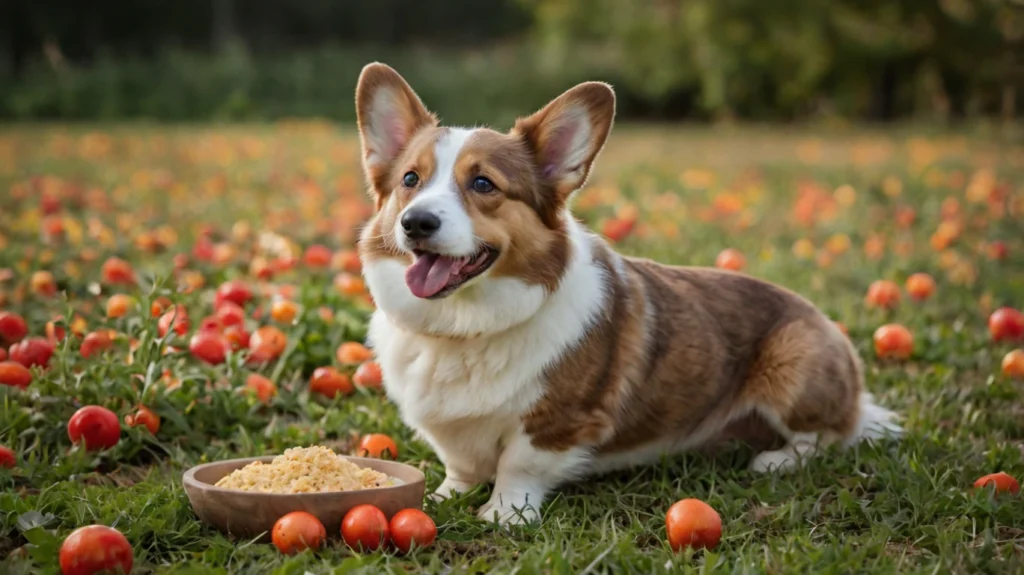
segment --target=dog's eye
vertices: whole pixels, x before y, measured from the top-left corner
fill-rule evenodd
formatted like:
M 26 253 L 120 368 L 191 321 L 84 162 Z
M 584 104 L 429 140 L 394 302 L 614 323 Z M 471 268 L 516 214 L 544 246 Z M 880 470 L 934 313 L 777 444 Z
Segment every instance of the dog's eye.
M 493 183 L 488 179 L 484 177 L 478 177 L 473 180 L 472 185 L 472 189 L 477 192 L 482 193 L 488 193 L 494 191 L 495 187 Z
M 403 179 L 403 183 L 406 187 L 411 188 L 416 186 L 419 182 L 419 176 L 414 172 L 410 171 L 404 175 Z

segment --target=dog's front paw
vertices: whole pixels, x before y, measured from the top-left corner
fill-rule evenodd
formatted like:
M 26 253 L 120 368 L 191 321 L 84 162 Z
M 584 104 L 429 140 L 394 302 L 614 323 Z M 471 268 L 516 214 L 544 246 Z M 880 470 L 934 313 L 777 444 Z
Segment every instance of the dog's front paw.
M 539 512 L 533 505 L 525 501 L 517 501 L 505 500 L 496 493 L 489 501 L 478 510 L 478 517 L 484 521 L 495 522 L 502 526 L 521 525 L 539 521 Z
M 476 484 L 471 482 L 461 481 L 453 478 L 449 475 L 445 479 L 433 493 L 427 497 L 435 502 L 440 502 L 448 499 L 456 495 L 462 494 L 476 486 Z

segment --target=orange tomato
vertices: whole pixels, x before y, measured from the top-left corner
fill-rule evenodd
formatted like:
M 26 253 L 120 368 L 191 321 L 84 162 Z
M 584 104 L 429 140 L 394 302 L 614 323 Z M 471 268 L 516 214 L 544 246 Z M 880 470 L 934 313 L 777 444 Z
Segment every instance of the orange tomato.
M 259 363 L 271 361 L 278 358 L 283 352 L 287 344 L 287 337 L 282 331 L 275 327 L 271 326 L 263 326 L 258 329 L 251 335 L 249 344 L 250 354 L 249 358 L 251 362 L 255 362 Z
M 344 250 L 336 253 L 332 259 L 332 267 L 352 274 L 360 274 L 362 269 L 361 261 L 358 253 L 354 250 Z
M 412 508 L 399 511 L 392 518 L 389 524 L 389 531 L 393 545 L 403 553 L 408 553 L 413 549 L 426 548 L 433 544 L 437 535 L 437 529 L 433 520 L 421 510 Z
M 231 349 L 235 351 L 248 348 L 250 344 L 250 334 L 241 327 L 239 326 L 229 326 L 223 330 L 223 336 L 229 345 Z
M 745 267 L 746 263 L 746 259 L 742 252 L 733 248 L 729 248 L 722 251 L 716 258 L 715 266 L 719 268 L 734 271 L 742 271 Z
M 152 301 L 150 308 L 151 317 L 159 317 L 167 310 L 171 307 L 172 303 L 170 299 L 164 296 L 161 296 Z
M 106 284 L 113 284 L 134 285 L 136 282 L 135 274 L 131 264 L 122 259 L 114 257 L 109 257 L 104 263 L 101 268 L 102 282 Z
M 928 299 L 934 294 L 936 287 L 935 282 L 931 275 L 924 273 L 915 273 L 908 278 L 905 285 L 907 291 L 911 298 L 918 301 L 922 301 Z
M 373 551 L 381 547 L 389 538 L 389 525 L 386 517 L 380 509 L 372 505 L 362 504 L 354 507 L 345 514 L 341 524 L 341 533 L 346 544 L 355 549 L 359 549 L 365 552 Z
M 378 389 L 382 387 L 382 372 L 378 363 L 374 361 L 367 361 L 358 367 L 353 376 L 353 382 L 357 385 L 365 388 Z
M 133 550 L 126 538 L 118 530 L 102 525 L 90 525 L 74 530 L 62 543 L 59 553 L 59 561 L 63 575 L 94 575 L 102 573 L 122 573 L 126 575 L 131 572 L 133 563 Z
M 125 424 L 131 427 L 144 426 L 149 430 L 152 435 L 156 435 L 159 430 L 161 421 L 159 416 L 145 406 L 140 406 L 134 414 L 129 414 L 125 416 Z
M 108 300 L 106 306 L 106 314 L 108 318 L 119 318 L 126 315 L 134 300 L 130 296 L 123 294 L 113 294 Z
M 268 378 L 259 374 L 248 374 L 245 384 L 245 389 L 249 392 L 255 394 L 260 401 L 265 404 L 269 403 L 273 397 L 277 392 L 277 386 Z
M 674 551 L 679 551 L 687 547 L 712 549 L 718 545 L 722 534 L 722 522 L 718 513 L 710 506 L 702 501 L 690 498 L 679 501 L 670 507 L 666 515 L 666 528 L 669 544 Z
M 47 271 L 38 271 L 33 273 L 30 279 L 30 285 L 33 292 L 40 295 L 48 297 L 55 295 L 57 291 L 57 286 L 53 274 Z
M 1002 373 L 1006 376 L 1020 379 L 1024 379 L 1024 350 L 1019 349 L 1015 349 L 1006 354 L 1003 359 L 1001 365 Z
M 1003 472 L 999 472 L 987 475 L 978 479 L 974 484 L 974 488 L 983 488 L 989 485 L 993 485 L 996 493 L 1008 492 L 1012 494 L 1017 494 L 1020 489 L 1019 482 L 1013 477 Z
M 882 326 L 875 331 L 873 339 L 876 355 L 880 358 L 906 359 L 910 357 L 913 351 L 913 336 L 909 330 L 904 326 L 899 324 L 888 324 Z
M 866 304 L 870 307 L 876 307 L 886 309 L 893 309 L 898 305 L 901 298 L 899 286 L 896 283 L 888 280 L 875 280 L 869 287 L 865 300 Z
M 46 323 L 45 330 L 47 339 L 54 343 L 62 341 L 66 336 L 66 329 L 57 323 L 63 321 L 63 317 L 59 317 Z
M 372 351 L 359 342 L 343 342 L 338 348 L 336 352 L 337 359 L 340 363 L 348 365 L 357 365 L 372 359 L 373 355 Z
M 0 385 L 4 385 L 16 387 L 23 389 L 27 388 L 31 382 L 33 377 L 29 369 L 19 363 L 12 361 L 2 361 L 0 364 Z
M 365 285 L 362 279 L 358 276 L 345 272 L 341 272 L 335 276 L 333 283 L 336 290 L 343 295 L 362 295 L 365 291 Z
M 384 434 L 370 434 L 363 437 L 360 442 L 357 455 L 361 457 L 369 457 L 383 459 L 397 459 L 399 453 L 397 445 L 392 438 Z
M 298 314 L 299 309 L 297 304 L 292 301 L 281 299 L 273 302 L 271 306 L 271 316 L 274 321 L 282 324 L 289 325 L 294 322 Z
M 1014 341 L 1024 338 L 1024 314 L 1013 308 L 1007 307 L 1003 307 L 998 309 L 990 315 L 988 323 L 989 328 L 993 341 L 997 342 L 1005 340 Z
M 272 529 L 272 542 L 282 553 L 290 555 L 309 549 L 315 550 L 319 548 L 326 538 L 326 530 L 321 521 L 310 513 L 303 511 L 294 511 L 278 519 Z
M 333 398 L 340 394 L 347 395 L 351 393 L 355 390 L 348 376 L 340 372 L 335 368 L 327 366 L 315 369 L 309 381 L 309 389 L 311 393 L 316 393 L 324 396 L 328 398 Z

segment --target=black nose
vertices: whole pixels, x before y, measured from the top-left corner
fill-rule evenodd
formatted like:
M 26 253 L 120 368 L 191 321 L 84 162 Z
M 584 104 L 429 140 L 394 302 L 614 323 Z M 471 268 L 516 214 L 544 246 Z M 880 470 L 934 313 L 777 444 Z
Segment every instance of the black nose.
M 441 221 L 438 216 L 430 212 L 421 210 L 413 210 L 405 213 L 401 219 L 401 223 L 408 237 L 414 240 L 420 240 L 428 238 L 438 230 L 441 225 Z

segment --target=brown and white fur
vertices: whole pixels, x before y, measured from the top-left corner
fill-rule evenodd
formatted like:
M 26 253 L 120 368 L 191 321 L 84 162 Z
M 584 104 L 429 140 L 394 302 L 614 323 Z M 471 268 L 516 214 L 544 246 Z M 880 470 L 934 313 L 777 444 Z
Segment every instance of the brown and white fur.
M 664 266 L 651 261 L 620 256 L 570 216 L 569 197 L 582 186 L 612 126 L 615 94 L 607 84 L 592 82 L 576 86 L 531 116 L 519 119 L 509 132 L 441 127 L 404 80 L 391 68 L 377 63 L 366 66 L 359 79 L 356 100 L 365 171 L 377 210 L 359 239 L 365 277 L 377 307 L 368 336 L 382 366 L 385 388 L 406 422 L 430 443 L 445 466 L 447 476 L 435 493 L 441 498 L 493 480 L 493 495 L 478 515 L 508 524 L 535 519 L 547 493 L 561 484 L 586 475 L 655 461 L 664 454 L 709 446 L 727 436 L 748 440 L 781 439 L 782 447 L 757 454 L 750 465 L 754 471 L 789 470 L 824 445 L 900 433 L 894 413 L 874 404 L 863 388 L 860 362 L 852 345 L 830 320 L 800 295 L 748 276 L 714 269 Z M 468 269 L 490 266 L 469 280 L 453 271 L 442 291 L 427 298 L 414 296 L 437 292 L 437 282 L 411 270 L 420 256 Z M 429 230 L 408 226 L 408 214 L 434 218 Z

